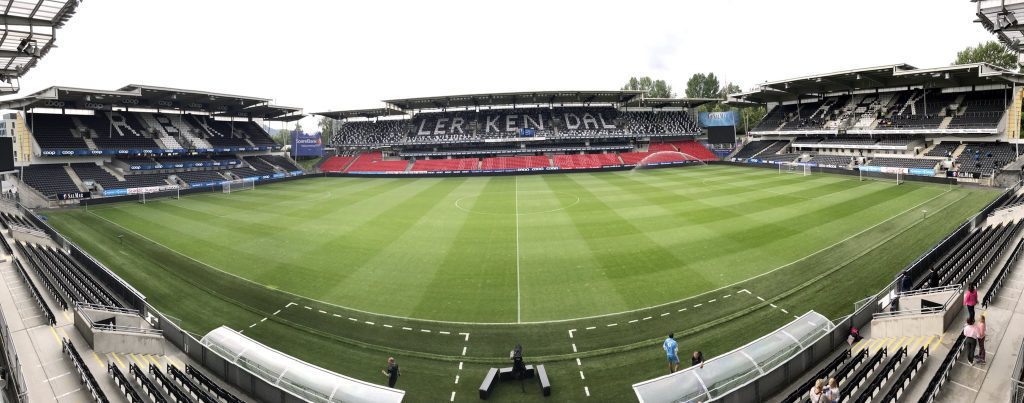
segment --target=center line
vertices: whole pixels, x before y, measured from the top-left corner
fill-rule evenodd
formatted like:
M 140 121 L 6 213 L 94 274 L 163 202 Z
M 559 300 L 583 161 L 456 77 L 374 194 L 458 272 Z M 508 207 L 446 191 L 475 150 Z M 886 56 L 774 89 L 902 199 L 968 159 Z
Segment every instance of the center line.
M 516 235 L 516 265 L 517 287 L 517 323 L 521 323 L 521 302 L 520 279 L 520 257 L 519 226 L 518 199 L 518 174 L 514 178 L 515 190 L 514 195 L 515 199 L 515 213 Z

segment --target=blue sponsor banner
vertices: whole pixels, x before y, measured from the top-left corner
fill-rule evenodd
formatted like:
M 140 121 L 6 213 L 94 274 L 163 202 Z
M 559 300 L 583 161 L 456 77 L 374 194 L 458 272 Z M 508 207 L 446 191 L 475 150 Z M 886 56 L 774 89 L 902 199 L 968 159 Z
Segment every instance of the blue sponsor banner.
M 296 176 L 301 175 L 305 172 L 301 170 L 297 170 L 295 171 L 290 171 L 289 174 L 293 176 Z
M 701 127 L 711 127 L 732 126 L 736 126 L 739 120 L 738 114 L 734 111 L 725 111 L 723 112 L 700 112 L 698 115 L 698 119 Z
M 911 168 L 909 170 L 909 174 L 913 175 L 924 176 L 933 176 L 936 174 L 935 173 L 934 169 Z
M 40 155 L 47 156 L 82 156 L 105 155 L 173 155 L 187 153 L 188 149 L 106 149 L 100 150 L 78 149 L 43 149 Z M 224 153 L 250 151 L 270 151 L 271 147 L 262 146 L 264 147 L 232 147 L 218 148 L 198 149 L 192 150 L 199 153 Z
M 531 128 L 521 128 L 520 131 L 520 136 L 523 137 L 534 137 L 536 133 L 535 129 Z
M 292 133 L 292 146 L 291 153 L 293 157 L 323 157 L 323 147 L 320 133 L 304 133 L 296 131 Z
M 860 171 L 869 172 L 882 172 L 882 171 L 881 167 L 873 166 L 860 166 L 859 169 Z
M 102 192 L 104 196 L 123 196 L 128 194 L 128 193 L 127 189 L 106 189 Z

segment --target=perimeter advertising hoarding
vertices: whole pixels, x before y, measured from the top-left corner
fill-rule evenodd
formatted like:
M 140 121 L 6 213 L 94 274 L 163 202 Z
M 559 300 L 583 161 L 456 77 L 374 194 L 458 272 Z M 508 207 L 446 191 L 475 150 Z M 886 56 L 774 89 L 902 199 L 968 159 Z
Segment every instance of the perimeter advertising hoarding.
M 312 133 L 292 132 L 292 144 L 291 152 L 293 157 L 323 157 L 323 147 L 320 133 Z

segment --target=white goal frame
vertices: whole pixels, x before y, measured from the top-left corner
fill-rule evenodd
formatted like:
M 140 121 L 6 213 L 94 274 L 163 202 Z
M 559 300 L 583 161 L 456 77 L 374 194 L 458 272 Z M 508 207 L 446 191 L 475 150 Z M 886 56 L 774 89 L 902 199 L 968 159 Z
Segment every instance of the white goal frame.
M 895 182 L 896 185 L 901 185 L 905 182 L 904 173 L 899 172 L 889 173 L 885 173 L 891 175 L 895 175 L 895 178 L 883 177 L 873 177 L 871 176 L 865 177 L 862 170 L 858 170 L 859 181 L 871 180 Z
M 793 162 L 779 162 L 778 165 L 779 170 L 779 174 L 798 174 L 804 176 L 811 176 L 811 168 L 809 165 L 801 164 Z
M 171 193 L 172 190 L 168 190 L 151 192 L 143 192 L 139 193 L 139 198 L 138 202 L 142 204 L 146 204 L 147 202 L 152 201 L 156 199 L 163 199 L 167 198 L 176 199 L 180 199 L 180 188 L 176 189 L 173 189 L 173 196 Z M 160 194 L 156 196 L 152 196 L 152 194 Z
M 222 183 L 222 192 L 226 194 L 240 191 L 249 190 L 253 190 L 255 187 L 256 181 L 236 180 L 231 181 L 227 181 Z

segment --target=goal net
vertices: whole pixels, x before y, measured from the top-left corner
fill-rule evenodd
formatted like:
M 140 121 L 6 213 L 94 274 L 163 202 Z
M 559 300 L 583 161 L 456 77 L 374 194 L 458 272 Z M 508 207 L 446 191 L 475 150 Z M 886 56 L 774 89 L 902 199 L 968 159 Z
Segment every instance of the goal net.
M 146 192 L 140 192 L 138 203 L 144 204 L 158 200 L 163 199 L 180 199 L 180 189 L 173 189 L 171 190 L 158 191 Z
M 805 176 L 811 175 L 811 166 L 790 162 L 779 162 L 778 165 L 780 174 L 795 174 Z
M 230 181 L 222 183 L 222 189 L 223 193 L 231 193 L 241 191 L 254 189 L 255 181 L 237 180 Z
M 890 182 L 899 185 L 903 184 L 905 180 L 904 173 L 898 171 L 890 172 L 875 172 L 859 170 L 859 180 L 862 181 L 870 180 L 875 181 Z

